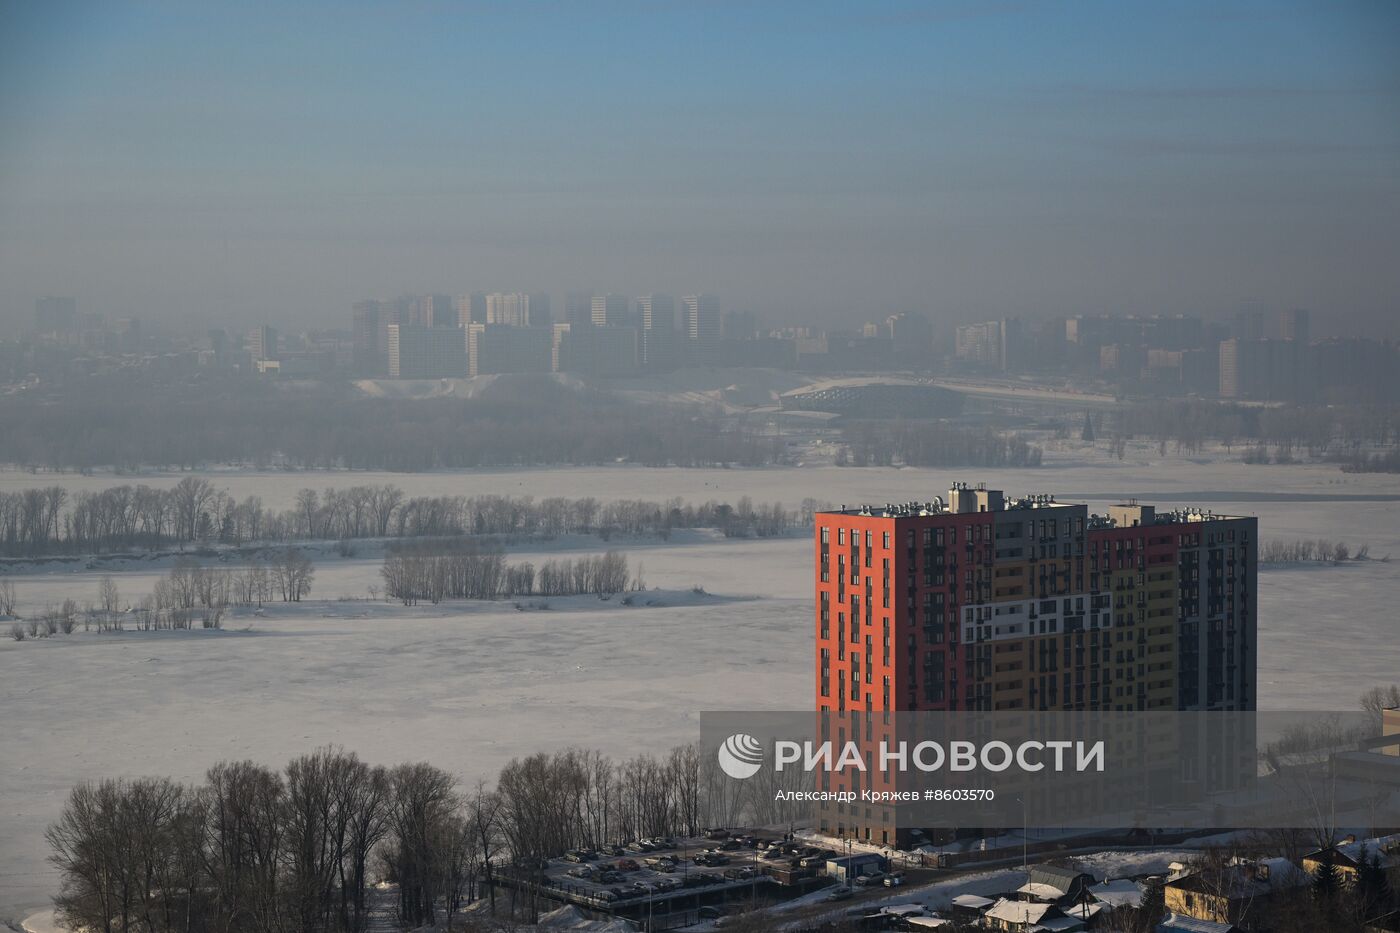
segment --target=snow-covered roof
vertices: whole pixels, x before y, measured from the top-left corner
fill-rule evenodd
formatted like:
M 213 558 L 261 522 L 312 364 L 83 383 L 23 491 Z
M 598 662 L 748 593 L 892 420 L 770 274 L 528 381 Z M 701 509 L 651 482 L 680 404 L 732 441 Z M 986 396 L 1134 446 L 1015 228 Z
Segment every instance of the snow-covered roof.
M 1229 933 L 1236 928 L 1231 925 L 1172 914 L 1157 927 L 1159 933 Z
M 1075 933 L 1086 929 L 1085 921 L 1072 917 L 1059 917 L 1040 920 L 1038 925 L 1040 929 L 1044 930 L 1048 933 Z
M 951 898 L 951 903 L 956 906 L 963 908 L 980 910 L 996 903 L 994 899 L 984 897 L 972 894 L 961 894 Z
M 1090 887 L 1089 892 L 1100 902 L 1115 907 L 1129 906 L 1134 907 L 1140 907 L 1145 893 L 1143 886 L 1138 883 L 1129 879 L 1114 880 Z
M 1045 914 L 1056 909 L 1054 905 L 1023 901 L 1015 901 L 1007 899 L 1001 899 L 984 914 L 988 918 L 1017 923 L 1038 923 Z
M 916 916 L 925 913 L 924 905 L 917 903 L 888 905 L 881 908 L 879 913 L 901 916 Z
M 905 918 L 905 922 L 909 925 L 918 928 L 925 928 L 934 929 L 951 925 L 952 921 L 946 919 L 935 917 L 923 917 L 917 916 Z
M 1015 892 L 1038 898 L 1052 901 L 1063 897 L 1066 892 L 1052 884 L 1037 882 L 1030 882 L 1019 887 Z

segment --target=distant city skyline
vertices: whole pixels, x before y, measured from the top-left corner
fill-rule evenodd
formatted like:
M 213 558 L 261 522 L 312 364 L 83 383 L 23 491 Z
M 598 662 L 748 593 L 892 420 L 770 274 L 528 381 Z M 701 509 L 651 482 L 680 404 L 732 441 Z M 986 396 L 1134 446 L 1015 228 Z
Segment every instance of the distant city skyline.
M 0 15 L 0 333 L 21 327 L 42 295 L 77 296 L 79 308 L 114 318 L 340 327 L 351 301 L 409 293 L 519 292 L 716 293 L 772 323 L 854 327 L 905 310 L 942 321 L 1105 313 L 1194 313 L 1224 319 L 1252 302 L 1273 312 L 1297 306 L 1376 334 L 1400 311 L 1400 267 L 1390 256 L 1400 238 L 1400 7 L 1389 3 L 1105 3 L 652 5 L 329 4 L 207 6 L 59 2 L 7 5 Z M 587 51 L 610 46 L 627 51 L 610 59 Z

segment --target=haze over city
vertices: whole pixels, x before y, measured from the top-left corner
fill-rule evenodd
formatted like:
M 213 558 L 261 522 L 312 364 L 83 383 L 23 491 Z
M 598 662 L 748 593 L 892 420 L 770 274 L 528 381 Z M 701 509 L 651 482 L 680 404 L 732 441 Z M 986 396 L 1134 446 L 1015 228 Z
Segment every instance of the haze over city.
M 1398 2 L 625 2 L 0 0 L 0 930 L 22 933 L 1213 933 L 1400 933 L 1400 19 Z
M 1400 230 L 1400 10 L 1390 3 L 988 4 L 434 4 L 54 4 L 5 3 L 0 29 L 0 325 L 16 331 L 41 295 L 75 295 L 85 310 L 157 324 L 341 326 L 350 301 L 418 292 L 522 291 L 715 292 L 773 324 L 849 326 L 906 310 L 956 322 L 1017 314 L 1196 313 L 1225 318 L 1244 307 L 1305 307 L 1338 332 L 1381 336 L 1396 312 L 1400 268 L 1391 258 Z

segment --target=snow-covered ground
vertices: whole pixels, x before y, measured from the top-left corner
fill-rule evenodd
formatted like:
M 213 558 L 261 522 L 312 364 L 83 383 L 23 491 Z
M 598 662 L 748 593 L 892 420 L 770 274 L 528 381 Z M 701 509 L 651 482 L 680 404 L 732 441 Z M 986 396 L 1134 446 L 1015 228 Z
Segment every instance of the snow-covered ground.
M 74 782 L 106 776 L 164 773 L 193 781 L 217 759 L 250 757 L 276 766 L 319 744 L 340 743 L 377 763 L 426 758 L 469 781 L 491 776 L 513 756 L 582 743 L 621 756 L 695 739 L 702 709 L 799 708 L 810 703 L 811 543 L 804 538 L 740 541 L 692 534 L 671 542 L 621 542 L 665 605 L 622 607 L 617 600 L 552 600 L 550 611 L 518 612 L 508 603 L 405 607 L 362 600 L 379 581 L 377 557 L 319 561 L 312 602 L 229 616 L 224 632 L 81 634 L 20 643 L 0 639 L 0 918 L 17 919 L 44 907 L 54 887 L 41 834 Z M 417 494 L 486 494 L 780 500 L 794 506 L 805 496 L 840 504 L 929 498 L 959 479 L 1101 503 L 1117 495 L 1259 515 L 1262 538 L 1326 537 L 1396 555 L 1394 561 L 1264 571 L 1260 579 L 1260 697 L 1263 708 L 1352 708 L 1365 685 L 1396 679 L 1393 608 L 1400 596 L 1400 483 L 1388 476 L 1348 476 L 1326 466 L 1249 467 L 1236 462 L 1070 460 L 1068 451 L 1037 471 L 944 471 L 815 467 L 748 470 L 658 470 L 633 467 L 419 474 L 219 472 L 215 483 L 285 508 L 298 487 L 394 482 Z M 22 613 L 68 597 L 95 601 L 100 572 L 50 564 L 14 575 Z M 8 473 L 0 473 L 0 490 L 53 483 L 92 488 L 119 482 L 177 483 L 181 474 L 129 477 Z M 158 568 L 118 573 L 124 596 L 149 592 Z M 511 558 L 546 560 L 558 545 L 530 546 Z M 694 597 L 691 587 L 702 586 L 713 598 Z

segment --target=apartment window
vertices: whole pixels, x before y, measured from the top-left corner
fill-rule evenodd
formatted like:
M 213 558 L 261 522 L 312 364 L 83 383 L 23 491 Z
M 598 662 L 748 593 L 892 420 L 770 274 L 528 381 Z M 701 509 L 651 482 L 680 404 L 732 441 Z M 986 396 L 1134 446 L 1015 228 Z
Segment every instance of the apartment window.
M 887 531 L 883 533 L 883 548 L 887 550 L 891 547 L 891 533 Z
M 838 545 L 845 545 L 845 529 L 838 529 Z
M 822 526 L 820 534 L 820 540 L 822 544 L 829 544 L 829 527 Z

